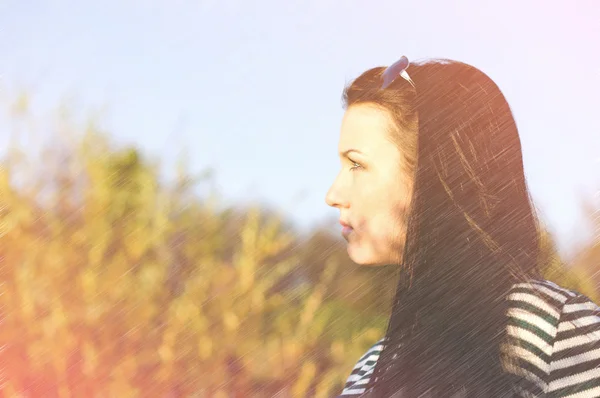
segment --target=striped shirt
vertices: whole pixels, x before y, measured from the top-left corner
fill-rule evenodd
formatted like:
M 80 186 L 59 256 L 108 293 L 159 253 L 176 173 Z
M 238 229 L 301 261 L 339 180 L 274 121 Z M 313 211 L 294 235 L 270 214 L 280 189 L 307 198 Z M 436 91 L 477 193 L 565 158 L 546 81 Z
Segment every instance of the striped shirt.
M 561 287 L 551 282 L 543 280 L 514 285 L 508 296 L 509 304 L 507 333 L 516 344 L 512 350 L 517 366 L 509 371 L 519 378 L 519 387 L 515 387 L 515 397 L 567 398 L 600 398 L 600 308 L 592 301 L 583 295 Z M 367 350 L 354 367 L 346 382 L 340 397 L 355 397 L 363 393 L 385 344 L 383 338 Z

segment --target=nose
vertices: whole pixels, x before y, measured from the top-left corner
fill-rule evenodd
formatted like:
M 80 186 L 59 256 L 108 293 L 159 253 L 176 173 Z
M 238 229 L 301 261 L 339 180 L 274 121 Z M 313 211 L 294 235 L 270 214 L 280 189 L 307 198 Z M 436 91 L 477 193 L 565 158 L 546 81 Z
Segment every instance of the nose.
M 327 204 L 332 207 L 339 208 L 348 206 L 347 200 L 344 196 L 342 192 L 340 181 L 340 176 L 338 175 L 326 194 L 325 200 Z

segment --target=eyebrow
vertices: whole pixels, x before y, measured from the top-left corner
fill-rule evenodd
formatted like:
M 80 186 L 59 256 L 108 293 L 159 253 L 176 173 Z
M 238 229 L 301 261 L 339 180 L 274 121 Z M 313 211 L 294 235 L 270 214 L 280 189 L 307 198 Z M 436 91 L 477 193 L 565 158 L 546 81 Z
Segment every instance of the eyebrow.
M 341 151 L 341 156 L 347 157 L 346 156 L 349 154 L 353 152 L 364 156 L 364 153 L 356 149 L 351 149 L 353 148 L 349 149 L 348 149 L 342 152 Z

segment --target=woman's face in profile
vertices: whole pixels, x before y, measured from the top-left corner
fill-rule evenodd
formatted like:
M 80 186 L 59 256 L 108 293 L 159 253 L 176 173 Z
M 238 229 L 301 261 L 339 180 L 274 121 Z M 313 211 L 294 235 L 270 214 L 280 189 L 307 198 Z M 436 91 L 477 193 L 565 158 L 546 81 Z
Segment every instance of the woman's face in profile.
M 405 162 L 400 150 L 391 138 L 390 134 L 393 129 L 393 122 L 388 112 L 369 105 L 362 104 L 350 106 L 343 116 L 338 148 L 342 168 L 326 196 L 327 204 L 340 210 L 340 222 L 342 226 L 342 233 L 348 244 L 347 250 L 350 257 L 355 263 L 363 265 L 382 265 L 399 263 L 405 241 L 406 217 L 411 195 L 411 179 L 406 171 Z

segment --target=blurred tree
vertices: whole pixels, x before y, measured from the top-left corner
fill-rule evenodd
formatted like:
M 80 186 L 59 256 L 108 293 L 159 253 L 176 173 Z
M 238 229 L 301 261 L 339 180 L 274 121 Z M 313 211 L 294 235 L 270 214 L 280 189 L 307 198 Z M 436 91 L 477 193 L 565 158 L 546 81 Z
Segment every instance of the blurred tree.
M 60 118 L 56 135 L 37 154 L 13 147 L 0 167 L 0 275 L 2 279 L 0 345 L 0 389 L 4 396 L 87 397 L 171 397 L 186 396 L 211 397 L 328 397 L 339 390 L 357 358 L 383 334 L 397 278 L 394 267 L 364 268 L 350 262 L 343 241 L 321 228 L 301 237 L 286 220 L 260 205 L 224 209 L 215 190 L 200 198 L 196 184 L 211 178 L 211 171 L 192 176 L 182 166 L 175 181 L 160 180 L 159 166 L 133 147 L 116 147 L 92 122 L 80 129 L 66 117 Z M 584 283 L 578 267 L 567 268 L 557 254 L 550 234 L 542 233 L 544 273 L 553 281 L 595 297 L 593 285 Z M 596 242 L 584 251 L 577 263 L 587 272 L 598 269 L 598 247 Z M 18 118 L 28 120 L 28 106 L 19 105 Z
M 597 303 L 599 303 L 600 297 L 600 203 L 598 194 L 595 198 L 591 198 L 583 201 L 582 207 L 586 222 L 592 233 L 590 238 L 582 245 L 578 249 L 574 258 L 570 260 L 569 264 L 571 269 L 585 279 L 585 288 L 582 289 L 582 293 L 593 299 Z
M 321 258 L 319 270 L 308 272 L 300 255 L 305 244 L 284 221 L 258 208 L 221 209 L 216 194 L 201 200 L 195 192 L 197 178 L 182 171 L 173 184 L 158 179 L 158 167 L 133 148 L 117 148 L 90 123 L 81 135 L 63 117 L 59 135 L 42 149 L 40 156 L 9 156 L 0 170 L 0 274 L 5 288 L 0 298 L 4 324 L 0 331 L 0 363 L 11 365 L 2 369 L 2 392 L 8 396 L 174 396 L 273 396 L 274 391 L 287 391 L 287 396 L 328 396 L 330 389 L 341 384 L 356 357 L 380 335 L 369 322 L 346 322 L 343 329 L 335 327 L 345 315 L 330 295 L 341 257 Z M 360 315 L 354 311 L 350 321 Z
M 545 278 L 558 284 L 564 287 L 578 292 L 587 296 L 596 302 L 598 291 L 593 281 L 590 277 L 588 270 L 568 264 L 565 260 L 563 260 L 558 252 L 554 239 L 546 228 L 541 229 L 540 240 L 541 252 L 540 263 L 542 267 L 543 275 Z

